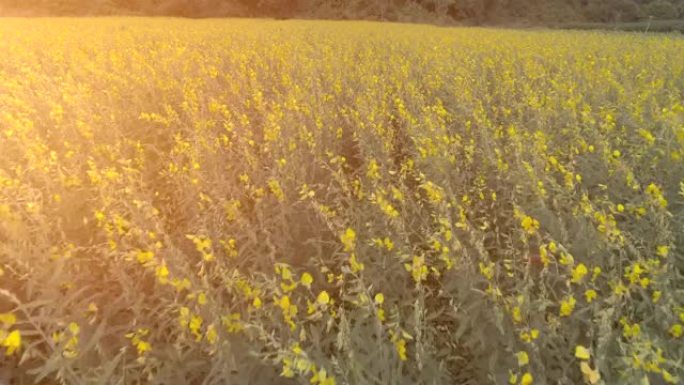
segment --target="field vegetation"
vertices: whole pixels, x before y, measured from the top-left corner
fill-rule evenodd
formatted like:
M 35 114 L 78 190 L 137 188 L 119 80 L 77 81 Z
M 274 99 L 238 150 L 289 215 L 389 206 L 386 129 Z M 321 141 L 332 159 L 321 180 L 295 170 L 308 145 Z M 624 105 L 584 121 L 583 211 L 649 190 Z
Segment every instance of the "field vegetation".
M 0 382 L 55 384 L 574 384 L 681 384 L 684 377 L 684 41 L 680 36 L 593 32 L 492 30 L 358 22 L 113 18 L 0 20 L 0 346 Z

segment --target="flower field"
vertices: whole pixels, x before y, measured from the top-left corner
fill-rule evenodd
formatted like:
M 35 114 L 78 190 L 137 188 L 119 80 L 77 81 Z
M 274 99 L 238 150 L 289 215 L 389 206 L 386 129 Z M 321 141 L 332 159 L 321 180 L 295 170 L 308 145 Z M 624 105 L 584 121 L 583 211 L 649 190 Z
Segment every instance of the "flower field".
M 684 39 L 678 35 L 462 28 L 359 22 L 115 18 L 0 19 L 0 369 L 0 382 L 52 384 L 521 384 L 682 384 L 684 375 Z

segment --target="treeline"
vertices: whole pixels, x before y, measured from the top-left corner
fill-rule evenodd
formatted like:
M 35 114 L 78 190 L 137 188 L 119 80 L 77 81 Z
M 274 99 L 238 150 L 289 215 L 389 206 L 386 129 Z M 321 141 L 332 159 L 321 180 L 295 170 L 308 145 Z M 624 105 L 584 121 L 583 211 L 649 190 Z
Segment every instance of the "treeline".
M 0 15 L 57 15 L 112 14 L 159 15 L 194 17 L 219 17 L 228 16 L 294 18 L 369 19 L 399 21 L 465 22 L 479 24 L 487 23 L 584 22 L 629 22 L 656 19 L 684 19 L 684 0 L 32 0 L 0 0 Z

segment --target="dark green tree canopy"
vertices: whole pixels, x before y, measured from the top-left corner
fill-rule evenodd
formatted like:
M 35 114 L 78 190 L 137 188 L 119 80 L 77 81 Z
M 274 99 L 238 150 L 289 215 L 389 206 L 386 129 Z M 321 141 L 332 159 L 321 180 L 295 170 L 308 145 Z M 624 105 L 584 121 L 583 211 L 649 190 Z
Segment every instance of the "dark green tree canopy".
M 684 19 L 684 0 L 32 0 L 0 0 L 0 14 L 40 15 L 113 14 L 157 15 L 195 17 L 222 17 L 226 16 L 249 17 L 357 19 L 432 22 L 461 22 L 486 24 L 525 22 L 600 22 L 607 23 L 659 19 Z

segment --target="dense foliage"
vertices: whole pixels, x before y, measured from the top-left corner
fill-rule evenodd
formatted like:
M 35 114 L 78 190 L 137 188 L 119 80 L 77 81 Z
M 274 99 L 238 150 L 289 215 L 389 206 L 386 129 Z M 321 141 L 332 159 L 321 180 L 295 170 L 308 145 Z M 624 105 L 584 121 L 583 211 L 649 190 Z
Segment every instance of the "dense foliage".
M 437 22 L 444 23 L 459 21 L 475 23 L 552 23 L 576 21 L 617 22 L 630 22 L 639 20 L 684 18 L 684 0 L 32 0 L 0 0 L 0 10 L 10 14 L 117 14 L 124 13 L 205 17 L 232 16 L 354 19 L 377 19 L 399 21 Z
M 112 384 L 564 384 L 678 384 L 684 376 L 684 161 L 684 39 L 668 35 L 457 29 L 362 22 L 129 19 L 3 19 L 0 30 L 0 268 L 0 379 L 15 378 L 17 383 Z

